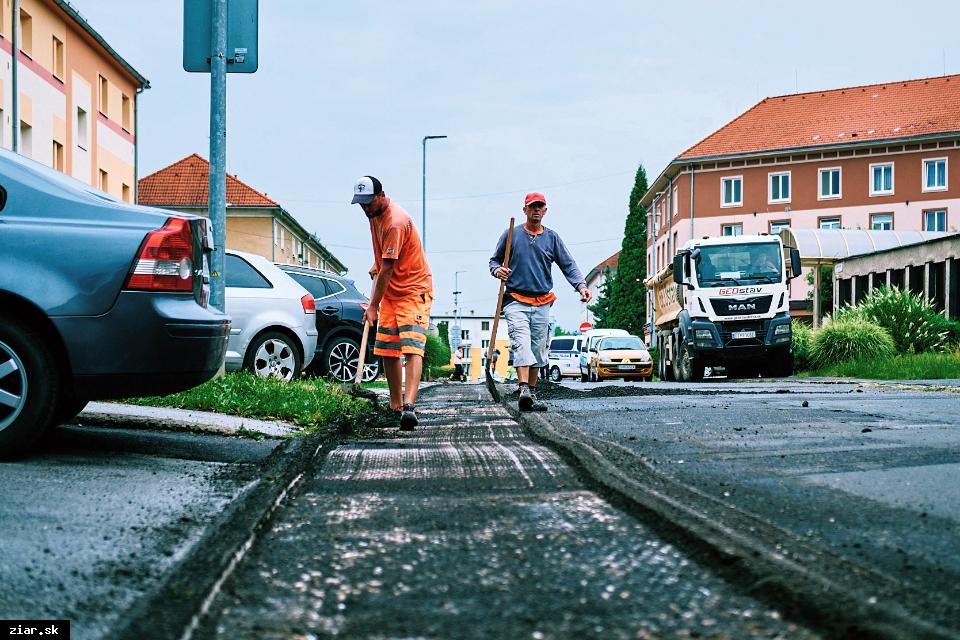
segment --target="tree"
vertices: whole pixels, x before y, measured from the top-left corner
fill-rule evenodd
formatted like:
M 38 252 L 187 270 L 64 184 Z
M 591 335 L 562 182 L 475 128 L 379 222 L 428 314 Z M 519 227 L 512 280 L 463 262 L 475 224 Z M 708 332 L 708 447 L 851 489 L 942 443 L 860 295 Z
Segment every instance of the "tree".
M 618 327 L 618 325 L 611 323 L 612 299 L 612 288 L 613 278 L 609 267 L 605 267 L 603 271 L 604 281 L 600 288 L 600 292 L 594 304 L 588 306 L 589 311 L 593 314 L 594 318 L 593 326 L 596 328 L 603 328 Z
M 442 321 L 437 323 L 437 328 L 440 339 L 449 351 L 451 349 L 449 341 L 449 321 Z
M 633 334 L 642 336 L 647 319 L 647 292 L 643 282 L 646 278 L 647 247 L 646 230 L 646 210 L 639 202 L 648 189 L 647 177 L 644 167 L 640 164 L 636 173 L 634 186 L 629 197 L 628 208 L 623 240 L 618 262 L 617 270 L 610 285 L 609 315 L 606 319 L 606 326 L 626 329 Z

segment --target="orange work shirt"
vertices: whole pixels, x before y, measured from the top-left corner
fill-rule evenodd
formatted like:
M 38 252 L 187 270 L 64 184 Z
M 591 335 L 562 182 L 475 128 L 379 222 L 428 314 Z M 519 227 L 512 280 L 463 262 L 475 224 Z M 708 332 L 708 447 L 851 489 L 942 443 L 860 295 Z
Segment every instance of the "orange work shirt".
M 382 270 L 382 262 L 384 258 L 394 260 L 394 270 L 383 296 L 395 300 L 425 293 L 432 293 L 432 275 L 423 252 L 419 235 L 408 213 L 401 207 L 385 196 L 386 208 L 382 214 L 370 220 L 371 231 L 375 260 L 375 268 L 378 273 Z

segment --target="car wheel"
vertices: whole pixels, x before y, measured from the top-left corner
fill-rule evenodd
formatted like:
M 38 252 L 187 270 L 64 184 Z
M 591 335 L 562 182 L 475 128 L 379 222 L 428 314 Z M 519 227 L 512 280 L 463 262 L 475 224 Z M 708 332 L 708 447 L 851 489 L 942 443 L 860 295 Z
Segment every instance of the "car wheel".
M 560 369 L 555 366 L 550 370 L 550 379 L 555 383 L 559 383 L 562 379 L 562 375 Z
M 244 363 L 244 368 L 261 377 L 273 377 L 288 382 L 299 376 L 302 364 L 302 359 L 298 348 L 288 335 L 278 332 L 267 332 L 258 336 L 251 344 L 247 351 Z
M 56 410 L 51 424 L 54 426 L 62 424 L 75 418 L 89 403 L 89 398 L 78 396 L 72 393 L 64 392 Z
M 340 337 L 331 341 L 324 353 L 324 361 L 328 374 L 341 383 L 351 382 L 355 380 L 359 354 L 359 343 L 354 339 L 347 337 Z M 374 356 L 373 360 L 365 363 L 362 382 L 370 382 L 376 379 L 380 374 L 380 359 Z
M 0 316 L 0 456 L 7 457 L 20 453 L 36 441 L 51 424 L 57 406 L 60 385 L 55 360 L 43 337 L 32 332 L 17 320 Z

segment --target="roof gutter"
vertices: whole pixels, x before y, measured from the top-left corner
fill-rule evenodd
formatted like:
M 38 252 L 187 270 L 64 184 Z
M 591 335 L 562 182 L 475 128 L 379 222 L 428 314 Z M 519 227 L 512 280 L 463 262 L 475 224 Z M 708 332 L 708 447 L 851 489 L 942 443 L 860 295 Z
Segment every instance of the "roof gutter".
M 19 62 L 18 58 L 19 42 L 19 20 L 20 4 L 19 0 L 13 0 L 12 5 L 11 25 L 12 41 L 11 55 L 12 61 L 12 75 L 11 79 L 12 91 L 12 151 L 19 154 L 20 130 L 19 99 L 18 80 L 18 72 Z

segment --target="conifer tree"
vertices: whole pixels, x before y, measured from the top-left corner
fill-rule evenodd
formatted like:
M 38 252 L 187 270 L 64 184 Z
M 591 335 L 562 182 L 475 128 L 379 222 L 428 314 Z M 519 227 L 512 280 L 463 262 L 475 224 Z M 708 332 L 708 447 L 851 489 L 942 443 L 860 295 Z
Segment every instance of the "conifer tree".
M 610 286 L 609 314 L 605 319 L 610 327 L 623 328 L 635 335 L 642 336 L 647 317 L 646 303 L 647 297 L 643 282 L 646 278 L 646 212 L 639 202 L 648 189 L 647 176 L 642 163 L 636 173 L 634 186 L 629 197 L 628 208 L 623 240 L 616 273 Z

